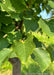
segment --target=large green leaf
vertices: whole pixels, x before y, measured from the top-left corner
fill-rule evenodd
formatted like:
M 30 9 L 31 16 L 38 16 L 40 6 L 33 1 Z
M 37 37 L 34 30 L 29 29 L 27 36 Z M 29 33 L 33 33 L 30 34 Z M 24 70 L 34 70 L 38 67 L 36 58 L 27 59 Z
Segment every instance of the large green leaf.
M 39 23 L 39 27 L 43 29 L 41 30 L 48 35 L 50 37 L 54 35 L 51 31 L 48 25 L 41 19 L 40 19 L 38 23 Z
M 1 38 L 0 41 L 0 50 L 4 49 L 2 48 L 7 48 L 9 44 L 7 39 L 5 38 Z
M 48 2 L 50 6 L 50 7 L 54 9 L 54 1 L 49 0 Z
M 42 72 L 44 72 L 50 64 L 51 62 L 51 60 L 49 54 L 46 50 L 43 50 L 39 48 L 35 48 L 37 49 L 34 49 L 33 54 L 34 57 L 31 57 L 37 62 L 38 62 L 39 65 Z
M 8 56 L 11 52 L 11 50 L 7 48 L 5 48 L 1 51 L 0 52 L 0 66 L 4 63 L 5 59 L 9 57 Z
M 21 61 L 25 62 L 26 61 L 28 57 L 32 52 L 35 47 L 34 43 L 33 42 L 33 36 L 31 35 L 29 35 L 27 39 L 25 41 L 21 40 L 23 41 L 19 41 L 15 40 L 13 45 L 12 48 L 20 59 Z
M 24 23 L 26 29 L 26 33 L 27 32 L 31 30 L 34 31 L 38 28 L 38 24 L 36 20 L 26 20 L 25 18 Z
M 15 10 L 19 12 L 20 11 L 24 10 L 25 6 L 24 0 L 10 0 L 12 4 L 12 5 L 15 9 Z

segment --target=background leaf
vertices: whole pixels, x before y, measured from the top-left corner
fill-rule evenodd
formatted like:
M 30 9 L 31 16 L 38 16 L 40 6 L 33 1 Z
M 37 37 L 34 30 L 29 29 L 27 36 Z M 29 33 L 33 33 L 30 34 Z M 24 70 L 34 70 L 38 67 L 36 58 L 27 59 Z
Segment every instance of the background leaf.
M 4 49 L 2 48 L 7 48 L 9 44 L 8 40 L 5 38 L 1 38 L 0 41 L 0 50 Z
M 8 17 L 8 13 L 3 11 L 4 12 L 0 11 L 0 23 L 7 24 L 8 24 L 12 23 L 12 19 L 9 15 Z

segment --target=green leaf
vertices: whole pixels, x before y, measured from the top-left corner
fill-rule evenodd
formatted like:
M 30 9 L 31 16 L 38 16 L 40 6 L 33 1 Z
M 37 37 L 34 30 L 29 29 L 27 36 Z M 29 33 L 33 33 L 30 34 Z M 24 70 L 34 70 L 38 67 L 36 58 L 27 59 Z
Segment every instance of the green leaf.
M 42 72 L 43 72 L 47 69 L 51 62 L 51 60 L 49 54 L 46 50 L 43 50 L 39 48 L 35 48 L 37 49 L 34 49 L 33 54 L 34 54 L 33 61 L 34 59 L 37 63 L 38 62 L 39 65 Z
M 26 20 L 25 18 L 24 23 L 26 29 L 26 33 L 27 32 L 31 30 L 34 31 L 38 28 L 38 24 L 36 20 Z
M 54 34 L 54 19 L 51 20 L 45 23 L 49 26 L 49 27 L 52 33 L 53 32 Z
M 48 37 L 46 34 L 42 34 L 39 32 L 32 32 L 32 35 L 38 39 L 38 40 L 46 45 L 54 44 L 54 36 L 49 38 Z
M 22 39 L 22 35 L 20 31 L 16 31 L 18 32 L 8 33 L 7 39 L 10 41 L 8 42 L 12 44 L 13 42 L 13 40 L 17 40 Z M 13 33 L 14 33 L 14 34 L 13 35 Z
M 10 24 L 12 21 L 11 17 L 9 16 L 7 16 L 9 15 L 5 12 L 0 11 L 0 23 L 6 24 Z
M 0 39 L 4 37 L 2 36 L 6 35 L 1 31 L 0 32 Z
M 11 52 L 11 50 L 7 48 L 5 48 L 1 51 L 0 52 L 0 66 L 4 63 L 5 59 L 9 57 L 8 56 Z
M 49 0 L 48 2 L 50 6 L 50 7 L 54 9 L 54 1 Z
M 19 12 L 19 11 L 23 11 L 25 7 L 25 3 L 24 0 L 10 0 L 12 4 L 12 5 L 15 9 L 15 10 Z
M 33 40 L 36 46 L 36 49 L 38 47 L 42 47 L 42 42 L 40 42 L 35 36 Z
M 22 62 L 26 62 L 26 61 L 28 57 L 32 52 L 35 47 L 34 43 L 33 42 L 33 36 L 31 35 L 29 35 L 27 39 L 25 41 L 21 40 L 23 41 L 19 41 L 15 40 L 13 45 L 12 48 L 15 52 L 18 57 L 19 57 Z
M 39 67 L 35 62 L 31 61 L 32 62 L 34 63 L 30 63 L 28 67 L 28 73 L 32 73 L 30 74 L 37 73 L 41 73 L 41 71 Z
M 46 50 L 49 52 L 50 56 L 52 61 L 54 61 L 54 44 L 52 44 L 48 46 Z
M 1 25 L 4 27 L 1 28 L 4 33 L 8 33 L 12 32 L 15 28 L 15 25 L 13 24 L 8 24 L 10 25 L 5 26 L 7 25 Z
M 25 74 L 26 75 L 27 72 L 28 75 L 29 75 L 33 74 L 32 75 L 34 74 L 35 75 L 35 73 L 41 73 L 40 67 L 39 67 L 38 63 L 35 62 L 31 57 L 30 55 L 26 63 L 27 64 L 22 64 L 21 67 L 22 67 L 22 71 L 26 73 Z
M 48 25 L 41 19 L 40 19 L 38 23 L 39 23 L 39 27 L 43 29 L 41 30 L 48 35 L 50 37 L 52 37 L 54 35 L 51 31 Z
M 8 11 L 9 11 L 8 7 L 4 4 L 1 3 L 0 7 L 1 5 L 1 10 Z
M 7 48 L 9 44 L 7 39 L 5 38 L 1 38 L 0 41 L 0 50 L 4 49 L 2 48 Z
M 13 10 L 15 10 L 13 8 L 10 0 L 5 0 L 5 4 L 8 9 Z
M 40 67 L 39 67 L 38 63 L 34 61 L 31 57 L 30 55 L 27 62 L 26 61 L 27 65 L 26 65 L 28 68 L 28 73 L 32 73 L 30 74 L 35 73 L 41 73 Z
M 9 12 L 10 11 L 15 11 L 14 8 L 13 8 L 11 3 L 10 0 L 4 0 L 1 4 L 0 2 L 1 10 Z
M 2 25 L 0 22 L 0 30 Z
M 10 14 L 11 18 L 12 18 L 18 21 L 19 20 L 20 20 L 19 14 L 13 11 L 9 11 L 8 13 Z
M 41 42 L 44 43 L 48 44 L 46 45 L 50 44 L 50 42 L 48 36 L 44 34 L 42 34 L 39 32 L 32 32 L 32 33 L 34 36 L 35 37 Z

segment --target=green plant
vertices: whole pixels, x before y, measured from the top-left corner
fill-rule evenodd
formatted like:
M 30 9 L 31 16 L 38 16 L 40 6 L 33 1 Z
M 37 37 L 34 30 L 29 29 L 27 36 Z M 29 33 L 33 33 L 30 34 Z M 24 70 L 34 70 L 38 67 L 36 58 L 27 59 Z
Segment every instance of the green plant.
M 54 10 L 54 1 L 52 0 L 0 0 L 0 69 L 3 64 L 4 63 L 11 58 L 17 57 L 19 58 L 21 62 L 24 66 L 22 66 L 22 71 L 26 72 L 24 73 L 29 72 L 31 72 L 33 68 L 30 68 L 30 67 L 34 67 L 34 65 L 37 67 L 37 63 L 38 64 L 38 68 L 38 72 L 42 72 L 42 74 L 45 70 L 46 72 L 46 70 L 54 60 L 54 18 L 52 14 L 52 16 L 49 20 L 47 19 L 42 19 L 42 17 L 40 16 L 38 16 L 42 10 L 46 9 L 47 13 L 48 13 L 52 10 Z M 36 68 L 33 69 L 35 69 L 34 71 L 35 73 Z M 41 8 L 40 6 L 41 4 Z M 28 58 L 30 57 L 30 59 Z M 29 62 L 28 60 L 29 59 Z M 31 71 L 28 71 L 29 70 Z

